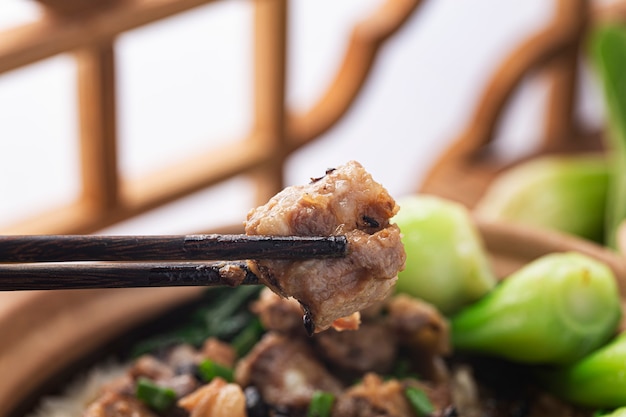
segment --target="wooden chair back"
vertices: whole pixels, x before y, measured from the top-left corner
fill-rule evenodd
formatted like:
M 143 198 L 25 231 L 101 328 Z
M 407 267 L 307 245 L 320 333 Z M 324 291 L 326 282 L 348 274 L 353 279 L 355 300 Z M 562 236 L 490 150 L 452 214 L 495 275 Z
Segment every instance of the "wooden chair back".
M 0 231 L 5 234 L 59 234 L 90 233 L 158 207 L 241 174 L 250 175 L 256 183 L 256 200 L 261 204 L 283 187 L 283 167 L 289 155 L 333 126 L 351 106 L 367 79 L 380 47 L 408 18 L 417 8 L 420 0 L 387 0 L 372 14 L 356 24 L 352 30 L 348 47 L 339 69 L 327 90 L 310 110 L 299 114 L 286 107 L 285 96 L 288 0 L 257 0 L 252 2 L 254 9 L 254 57 L 253 126 L 246 136 L 180 162 L 161 167 L 158 171 L 136 179 L 122 176 L 118 167 L 116 73 L 116 37 L 124 32 L 192 9 L 211 2 L 211 0 L 102 0 L 85 2 L 80 0 L 38 0 L 47 10 L 41 20 L 0 32 L 0 74 L 63 53 L 72 53 L 77 63 L 78 118 L 80 125 L 81 188 L 80 196 L 68 205 L 23 220 Z
M 511 161 L 494 152 L 496 133 L 508 103 L 524 80 L 532 76 L 540 75 L 546 77 L 549 83 L 549 91 L 540 146 L 524 158 L 530 158 L 539 154 L 581 152 L 602 149 L 602 131 L 585 128 L 576 117 L 576 102 L 578 95 L 581 57 L 584 53 L 584 40 L 592 24 L 613 20 L 626 21 L 626 1 L 620 1 L 607 4 L 594 4 L 587 0 L 558 0 L 552 18 L 545 27 L 530 36 L 503 58 L 481 94 L 467 124 L 452 144 L 435 163 L 420 186 L 419 191 L 438 195 L 461 202 L 472 208 L 494 177 L 505 168 L 523 159 Z

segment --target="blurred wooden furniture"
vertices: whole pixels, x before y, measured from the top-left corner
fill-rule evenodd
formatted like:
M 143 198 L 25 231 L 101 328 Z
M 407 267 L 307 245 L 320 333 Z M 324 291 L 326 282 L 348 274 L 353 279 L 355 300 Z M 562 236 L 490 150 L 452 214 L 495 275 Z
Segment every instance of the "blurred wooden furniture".
M 260 204 L 283 188 L 282 166 L 289 155 L 333 126 L 351 106 L 367 79 L 380 47 L 415 11 L 421 0 L 388 0 L 353 28 L 347 51 L 336 75 L 318 103 L 305 113 L 293 113 L 285 105 L 287 25 L 288 0 L 251 0 L 254 11 L 254 125 L 246 137 L 138 179 L 123 178 L 118 171 L 115 55 L 116 37 L 123 32 L 208 4 L 211 0 L 38 0 L 48 11 L 40 21 L 0 33 L 0 74 L 61 53 L 71 53 L 76 58 L 82 171 L 82 193 L 76 202 L 0 230 L 1 234 L 87 234 L 145 212 L 240 174 L 249 174 L 257 183 L 257 199 Z M 15 408 L 44 381 L 76 360 L 149 318 L 199 296 L 202 287 L 143 289 L 0 293 L 0 368 L 10 377 L 0 379 L 0 416 L 20 412 Z
M 505 161 L 493 152 L 495 135 L 509 100 L 527 77 L 538 75 L 548 77 L 549 91 L 540 146 L 529 157 L 539 154 L 600 150 L 602 146 L 601 132 L 591 130 L 580 123 L 575 114 L 580 65 L 581 58 L 584 54 L 584 38 L 590 25 L 600 21 L 626 21 L 626 1 L 595 4 L 588 0 L 557 0 L 552 19 L 546 26 L 525 40 L 505 57 L 497 68 L 481 94 L 468 124 L 453 143 L 435 163 L 420 186 L 420 191 L 435 194 L 461 202 L 469 207 L 473 207 L 487 186 L 500 171 L 516 161 Z
M 303 114 L 291 112 L 285 105 L 285 86 L 288 0 L 254 0 L 254 126 L 246 137 L 174 165 L 163 167 L 160 171 L 139 179 L 129 179 L 121 176 L 117 168 L 115 46 L 116 36 L 124 32 L 211 2 L 211 0 L 102 0 L 85 2 L 80 0 L 38 0 L 48 11 L 40 21 L 0 33 L 0 74 L 61 53 L 71 52 L 77 61 L 78 71 L 77 79 L 82 173 L 82 192 L 80 198 L 71 204 L 23 221 L 0 232 L 6 234 L 57 234 L 90 233 L 147 211 L 240 174 L 251 174 L 258 185 L 258 202 L 264 202 L 283 187 L 282 169 L 286 158 L 297 149 L 313 140 L 336 123 L 353 103 L 368 75 L 381 45 L 403 24 L 419 4 L 421 0 L 387 0 L 373 13 L 353 28 L 348 48 L 340 68 L 327 91 L 311 110 Z

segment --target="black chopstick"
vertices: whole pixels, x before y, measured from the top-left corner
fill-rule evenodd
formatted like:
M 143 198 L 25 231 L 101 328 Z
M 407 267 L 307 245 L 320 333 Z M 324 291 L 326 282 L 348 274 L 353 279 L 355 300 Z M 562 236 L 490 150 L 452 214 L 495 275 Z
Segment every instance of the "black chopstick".
M 202 234 L 197 235 L 125 236 L 77 235 L 52 235 L 0 236 L 0 263 L 37 262 L 102 261 L 192 261 L 262 259 L 302 259 L 346 256 L 347 248 L 346 236 L 261 236 Z
M 0 291 L 37 290 L 113 288 L 163 287 L 188 286 L 225 286 L 252 285 L 259 284 L 258 278 L 245 261 L 231 261 L 227 262 L 145 263 L 124 262 L 86 263 L 68 263 L 8 264 L 0 265 Z

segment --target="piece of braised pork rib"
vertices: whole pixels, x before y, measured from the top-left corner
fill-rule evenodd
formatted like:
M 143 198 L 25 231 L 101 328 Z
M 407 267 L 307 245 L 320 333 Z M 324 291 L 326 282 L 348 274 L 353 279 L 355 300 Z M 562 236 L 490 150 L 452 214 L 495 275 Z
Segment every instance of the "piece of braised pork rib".
M 373 180 L 370 174 L 357 162 L 352 161 L 335 169 L 329 169 L 323 177 L 314 179 L 307 185 L 288 187 L 270 199 L 268 203 L 249 212 L 245 224 L 245 230 L 248 235 L 313 236 L 346 235 L 348 241 L 348 253 L 347 257 L 297 261 L 255 261 L 261 280 L 276 293 L 284 297 L 293 297 L 298 300 L 303 308 L 305 325 L 310 333 L 322 331 L 333 325 L 337 328 L 357 328 L 359 311 L 387 297 L 390 293 L 397 278 L 397 274 L 404 266 L 406 257 L 397 225 L 389 222 L 399 209 L 394 200 L 383 186 Z

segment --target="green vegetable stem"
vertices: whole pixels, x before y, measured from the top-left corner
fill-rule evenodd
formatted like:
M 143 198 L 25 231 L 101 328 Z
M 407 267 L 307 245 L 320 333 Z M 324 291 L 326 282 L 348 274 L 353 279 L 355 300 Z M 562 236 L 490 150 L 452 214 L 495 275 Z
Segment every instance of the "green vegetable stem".
M 457 349 L 493 355 L 525 363 L 568 364 L 581 358 L 606 342 L 615 332 L 621 316 L 620 298 L 615 278 L 611 270 L 601 262 L 580 253 L 570 252 L 547 255 L 528 264 L 505 280 L 488 295 L 451 318 L 452 345 Z
M 626 417 L 626 407 L 620 407 L 608 413 L 596 413 L 595 412 L 594 417 Z
M 450 314 L 488 293 L 496 285 L 496 278 L 492 271 L 480 238 L 467 209 L 460 204 L 433 196 L 416 195 L 399 199 L 400 210 L 393 220 L 400 227 L 407 256 L 405 269 L 399 273 L 399 278 L 396 287 L 397 291 L 422 299 L 432 304 L 445 314 Z
M 553 155 L 534 158 L 506 170 L 495 179 L 476 206 L 474 211 L 477 216 L 485 219 L 506 221 L 555 230 L 576 235 L 598 242 L 603 242 L 604 236 L 606 203 L 609 180 L 609 171 L 606 158 L 600 154 L 586 154 L 582 155 Z
M 608 131 L 606 136 L 610 160 L 609 161 L 611 172 L 607 207 L 606 237 L 608 246 L 616 248 L 616 233 L 620 223 L 626 218 L 626 27 L 614 25 L 597 27 L 592 33 L 591 40 L 591 57 L 602 84 L 608 117 Z
M 592 407 L 605 408 L 626 407 L 626 332 L 621 334 L 609 343 L 573 364 L 566 367 L 539 373 L 540 377 L 549 389 L 565 399 L 574 403 Z M 616 411 L 609 416 L 626 416 L 626 408 Z

